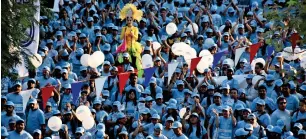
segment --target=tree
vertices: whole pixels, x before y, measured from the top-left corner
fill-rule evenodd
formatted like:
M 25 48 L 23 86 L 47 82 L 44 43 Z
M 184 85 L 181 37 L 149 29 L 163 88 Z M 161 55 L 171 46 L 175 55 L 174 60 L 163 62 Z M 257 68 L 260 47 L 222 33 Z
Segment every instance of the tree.
M 1 50 L 1 73 L 2 71 L 1 77 L 5 77 L 8 76 L 14 79 L 17 79 L 17 75 L 10 72 L 16 65 L 21 63 L 21 57 L 25 58 L 25 63 L 28 68 L 33 68 L 32 64 L 28 61 L 29 54 L 26 53 L 27 50 L 21 47 L 20 46 L 21 42 L 25 40 L 29 39 L 28 33 L 25 31 L 31 26 L 33 22 L 38 23 L 34 16 L 35 12 L 36 12 L 37 8 L 34 4 L 34 0 L 1 0 L 1 14 L 2 12 L 1 21 L 2 19 L 1 25 L 2 29 L 1 30 L 1 34 L 2 38 L 1 43 L 2 47 Z M 41 6 L 41 11 L 48 12 L 50 11 L 46 8 Z

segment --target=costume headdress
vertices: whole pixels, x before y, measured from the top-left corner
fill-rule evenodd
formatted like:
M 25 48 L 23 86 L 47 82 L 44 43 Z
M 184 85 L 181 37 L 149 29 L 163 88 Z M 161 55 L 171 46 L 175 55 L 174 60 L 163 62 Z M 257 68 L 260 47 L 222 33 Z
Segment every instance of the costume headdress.
M 119 16 L 121 20 L 123 20 L 128 17 L 131 17 L 139 22 L 140 22 L 141 19 L 143 15 L 143 12 L 141 10 L 137 10 L 137 7 L 135 5 L 131 4 L 126 4 L 122 9 L 120 12 Z

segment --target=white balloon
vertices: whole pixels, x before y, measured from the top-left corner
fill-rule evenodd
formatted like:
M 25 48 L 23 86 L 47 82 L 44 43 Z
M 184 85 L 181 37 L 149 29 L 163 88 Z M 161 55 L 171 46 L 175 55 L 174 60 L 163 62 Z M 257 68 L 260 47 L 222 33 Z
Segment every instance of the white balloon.
M 79 120 L 82 121 L 87 118 L 90 117 L 91 113 L 91 112 L 87 106 L 83 105 L 81 106 L 79 106 L 76 111 L 76 115 Z
M 89 66 L 89 62 L 91 57 L 89 54 L 83 54 L 81 57 L 80 61 L 83 66 Z
M 96 51 L 91 55 L 90 60 L 91 60 L 95 61 L 92 63 L 95 63 L 91 66 L 96 66 L 92 68 L 94 68 L 98 67 L 100 65 L 104 62 L 105 58 L 105 55 L 100 51 Z
M 161 47 L 161 44 L 158 42 L 153 42 L 153 48 L 155 51 Z
M 82 122 L 82 126 L 87 130 L 91 129 L 94 125 L 95 123 L 94 119 L 92 119 L 94 118 L 90 116 L 85 118 L 84 118 Z
M 166 31 L 168 35 L 172 35 L 177 31 L 177 27 L 176 24 L 172 23 L 168 23 L 170 24 L 167 24 L 166 29 Z
M 48 127 L 53 131 L 57 131 L 61 128 L 62 124 L 62 123 L 61 119 L 56 116 L 52 116 L 48 121 Z
M 37 54 L 35 54 L 31 56 L 30 59 L 31 62 L 35 68 L 38 68 L 42 63 L 42 59 L 41 55 Z
M 254 59 L 251 64 L 252 70 L 255 71 L 255 67 L 256 63 L 260 62 L 261 63 L 265 66 L 265 60 L 262 58 L 256 58 L 258 59 Z
M 197 54 L 195 49 L 190 47 L 189 46 L 186 50 L 185 48 L 185 51 L 183 55 L 185 60 L 189 67 L 190 67 L 191 62 L 191 58 L 192 59 L 197 57 L 196 53 Z
M 181 110 L 180 108 L 179 114 L 180 118 L 184 118 L 183 117 L 186 112 L 186 108 L 182 108 Z
M 144 69 L 148 68 L 153 67 L 153 63 L 152 56 L 148 54 L 146 54 L 142 56 L 142 65 L 143 69 Z
M 192 23 L 196 34 L 197 32 L 198 34 L 198 29 L 199 31 L 198 26 L 196 23 Z M 192 27 L 192 25 L 190 24 L 186 27 L 191 30 L 191 34 L 193 35 L 194 33 Z
M 211 46 L 216 43 L 214 41 L 212 38 L 207 38 L 204 43 L 204 45 Z
M 206 68 L 210 68 L 209 67 L 213 62 L 213 55 L 207 50 L 202 50 L 199 55 L 199 57 L 202 57 L 200 61 L 197 66 L 197 68 L 198 72 L 203 73 Z
M 171 48 L 172 52 L 176 55 L 178 56 L 183 55 L 184 55 L 185 52 L 187 47 L 187 49 L 191 47 L 190 46 L 183 42 L 178 42 L 180 43 L 174 43 Z

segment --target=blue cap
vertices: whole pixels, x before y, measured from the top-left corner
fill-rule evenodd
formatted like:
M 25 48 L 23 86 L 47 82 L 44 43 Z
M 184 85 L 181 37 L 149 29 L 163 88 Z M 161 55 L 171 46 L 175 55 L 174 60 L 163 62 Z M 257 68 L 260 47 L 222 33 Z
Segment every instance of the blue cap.
M 36 104 L 37 102 L 37 100 L 33 98 L 31 99 L 30 99 L 28 103 L 31 104 L 32 103 Z
M 217 6 L 216 5 L 212 5 L 210 10 L 213 12 L 217 11 Z
M 44 70 L 50 71 L 50 68 L 48 66 L 44 66 L 43 69 Z
M 152 43 L 153 39 L 150 37 L 148 37 L 147 36 L 146 41 L 151 41 Z
M 252 74 L 248 74 L 246 78 L 247 79 L 251 79 L 255 76 Z
M 58 110 L 54 110 L 56 111 L 53 111 L 53 115 L 57 115 L 62 113 Z
M 7 101 L 5 105 L 8 106 L 14 106 L 14 103 L 11 101 Z
M 49 48 L 45 46 L 44 45 L 41 49 L 46 51 L 50 49 Z
M 83 55 L 84 54 L 84 50 L 82 48 L 78 48 L 76 51 L 76 55 L 79 56 Z
M 256 31 L 257 32 L 263 33 L 264 31 L 265 30 L 261 28 L 257 28 Z
M 81 30 L 79 29 L 75 31 L 77 32 L 75 33 L 80 34 L 81 32 Z
M 62 31 L 57 31 L 56 34 L 56 36 L 63 36 Z
M 228 13 L 236 12 L 235 11 L 233 7 L 229 7 L 228 9 Z
M 238 26 L 238 30 L 240 28 L 244 28 L 244 25 L 243 24 L 239 24 Z
M 214 90 L 215 89 L 214 85 L 209 85 L 207 89 L 210 90 Z
M 48 39 L 47 42 L 48 45 L 50 43 L 53 44 L 53 40 L 52 39 Z
M 282 133 L 282 129 L 278 126 L 274 126 L 276 127 L 273 127 L 272 132 L 280 134 Z
M 265 101 L 261 99 L 260 99 L 255 103 L 261 105 L 265 105 Z
M 252 10 L 251 12 L 250 10 L 247 14 L 247 15 L 252 16 L 253 14 Z
M 290 81 L 289 84 L 290 85 L 290 89 L 296 89 L 296 85 L 295 85 L 294 81 Z
M 182 80 L 178 80 L 177 83 L 177 85 L 184 85 L 184 82 Z
M 206 31 L 206 33 L 213 33 L 213 30 L 210 28 L 209 27 Z
M 283 85 L 283 81 L 280 79 L 279 79 L 275 81 L 275 85 L 279 87 Z
M 101 27 L 99 26 L 94 26 L 94 30 L 101 30 Z
M 1 99 L 3 99 L 7 100 L 7 97 L 3 95 L 2 94 Z
M 117 30 L 118 32 L 119 28 L 116 26 L 114 26 L 113 25 L 112 30 Z
M 96 32 L 96 37 L 102 37 L 102 35 L 99 31 L 97 34 Z
M 274 76 L 269 74 L 266 76 L 266 81 L 274 81 Z
M 66 89 L 71 89 L 71 84 L 67 83 L 61 86 Z
M 81 33 L 80 36 L 80 38 L 86 38 L 86 35 L 83 33 Z
M 80 68 L 80 72 L 81 71 L 87 70 L 87 67 L 83 66 L 81 66 Z
M 99 18 L 99 15 L 98 14 L 94 14 L 93 17 L 95 17 Z
M 222 95 L 218 92 L 216 92 L 216 94 L 215 92 L 213 96 L 216 97 L 222 97 Z
M 64 48 L 62 55 L 63 56 L 69 56 L 69 54 L 67 50 L 65 49 Z
M 18 85 L 21 86 L 23 85 L 19 82 L 17 82 L 13 85 L 16 86 Z
M 126 117 L 124 113 L 120 112 L 117 114 L 117 119 L 125 118 Z
M 92 22 L 93 21 L 93 17 L 88 17 L 87 20 L 88 22 Z
M 95 101 L 94 99 L 93 105 L 100 104 L 101 104 L 101 101 L 97 99 Z
M 61 31 L 65 30 L 63 31 L 66 31 L 66 27 L 64 26 L 60 26 L 59 30 Z
M 181 36 L 182 37 L 187 37 L 187 34 L 186 33 L 182 33 Z
M 103 45 L 103 46 L 102 50 L 105 51 L 110 51 L 111 47 L 110 44 L 106 43 Z
M 230 87 L 226 82 L 224 85 L 223 83 L 221 89 L 230 89 Z
M 306 135 L 306 131 L 304 130 L 299 130 L 298 133 L 298 135 Z
M 240 128 L 235 131 L 235 135 L 239 137 L 240 136 L 245 136 L 249 134 L 249 132 L 244 130 L 244 128 Z

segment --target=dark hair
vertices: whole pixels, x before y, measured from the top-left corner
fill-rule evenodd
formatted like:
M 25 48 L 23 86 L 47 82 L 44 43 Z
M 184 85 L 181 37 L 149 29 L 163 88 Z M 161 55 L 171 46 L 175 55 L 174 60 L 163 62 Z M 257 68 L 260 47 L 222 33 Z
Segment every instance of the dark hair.
M 264 65 L 262 63 L 258 62 L 255 64 L 258 65 L 260 69 L 263 69 Z
M 258 90 L 262 89 L 267 90 L 265 86 L 262 85 L 258 87 Z
M 137 106 L 136 94 L 136 90 L 135 89 L 131 89 L 127 92 L 129 93 L 126 93 L 126 103 L 129 101 L 133 101 L 134 106 Z M 135 98 L 132 100 L 130 100 L 129 96 L 132 92 L 133 93 L 135 94 Z
M 196 135 L 199 139 L 201 135 L 202 126 L 201 128 L 201 121 L 199 117 L 197 117 L 198 119 L 196 133 Z M 191 122 L 190 121 L 190 117 L 192 116 L 190 116 L 188 121 L 189 127 L 187 130 L 187 134 L 188 136 L 193 132 L 193 128 Z
M 277 103 L 278 105 L 281 100 L 286 100 L 286 98 L 284 97 L 278 97 L 277 99 Z

